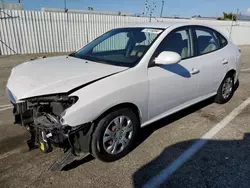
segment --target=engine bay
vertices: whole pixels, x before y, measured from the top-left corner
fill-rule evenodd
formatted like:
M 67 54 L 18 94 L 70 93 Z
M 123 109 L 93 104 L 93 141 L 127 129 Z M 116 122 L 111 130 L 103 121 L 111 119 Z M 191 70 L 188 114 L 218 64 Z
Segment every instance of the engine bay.
M 38 97 L 27 99 L 20 103 L 14 104 L 14 108 L 13 112 L 15 116 L 15 123 L 23 126 L 30 132 L 31 138 L 26 142 L 31 150 L 38 147 L 45 153 L 52 151 L 53 147 L 57 147 L 62 148 L 65 152 L 71 150 L 73 154 L 78 155 L 83 152 L 88 152 L 89 148 L 88 148 L 90 137 L 90 133 L 91 123 L 80 125 L 76 127 L 72 127 L 68 125 L 64 125 L 62 116 L 64 115 L 66 109 L 70 107 L 76 103 L 79 98 L 75 96 L 59 95 L 54 96 L 46 96 Z

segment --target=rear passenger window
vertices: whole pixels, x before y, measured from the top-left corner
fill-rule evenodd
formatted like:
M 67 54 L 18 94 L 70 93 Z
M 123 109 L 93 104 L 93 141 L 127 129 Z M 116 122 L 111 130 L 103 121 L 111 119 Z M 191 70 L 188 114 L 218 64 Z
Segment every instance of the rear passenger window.
M 207 28 L 196 28 L 195 31 L 197 39 L 198 51 L 200 55 L 208 53 L 216 50 L 220 48 L 220 43 L 215 32 L 215 31 L 212 30 Z
M 228 43 L 227 39 L 219 33 L 217 31 L 217 36 L 220 42 L 220 46 L 221 48 L 225 47 Z

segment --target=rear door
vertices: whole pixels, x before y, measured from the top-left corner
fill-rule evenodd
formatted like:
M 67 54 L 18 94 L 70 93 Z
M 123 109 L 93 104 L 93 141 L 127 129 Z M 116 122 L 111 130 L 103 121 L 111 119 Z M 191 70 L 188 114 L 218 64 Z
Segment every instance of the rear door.
M 213 93 L 217 92 L 217 90 L 228 70 L 229 55 L 224 42 L 224 47 L 221 43 L 219 37 L 218 32 L 210 28 L 201 26 L 192 26 L 193 32 L 193 37 L 195 41 L 196 51 L 196 56 L 194 59 L 196 66 L 200 73 L 199 80 L 200 78 L 199 85 L 199 96 L 209 95 Z

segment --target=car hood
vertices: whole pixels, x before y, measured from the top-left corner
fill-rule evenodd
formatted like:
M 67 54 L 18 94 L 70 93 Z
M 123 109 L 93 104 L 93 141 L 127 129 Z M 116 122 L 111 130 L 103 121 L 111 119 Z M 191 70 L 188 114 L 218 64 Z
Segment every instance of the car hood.
M 21 64 L 13 68 L 7 84 L 8 90 L 14 98 L 16 100 L 32 97 L 51 94 L 61 93 L 65 93 L 75 88 L 89 83 L 102 78 L 119 72 L 128 69 L 128 67 L 124 67 L 111 65 L 89 61 L 68 56 L 59 56 L 61 57 L 46 58 L 32 61 Z

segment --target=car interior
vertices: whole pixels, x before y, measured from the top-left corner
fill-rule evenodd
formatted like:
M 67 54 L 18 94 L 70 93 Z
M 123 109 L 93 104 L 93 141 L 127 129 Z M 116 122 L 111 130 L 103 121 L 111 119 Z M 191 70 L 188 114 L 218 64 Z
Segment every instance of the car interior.
M 200 54 L 204 54 L 215 50 L 219 47 L 218 46 L 213 37 L 211 36 L 200 36 L 196 39 L 198 40 L 198 45 Z
M 157 49 L 155 55 L 154 53 L 154 57 L 157 57 L 161 52 L 166 51 L 170 51 L 178 53 L 182 58 L 182 59 L 188 57 L 190 52 L 189 53 L 188 46 L 188 39 L 183 39 L 181 33 L 176 32 L 171 35 L 166 37 L 162 42 Z
M 136 60 L 140 59 L 147 49 L 148 49 L 149 45 L 147 41 L 147 38 L 144 32 L 138 31 L 134 32 L 129 32 L 128 31 L 127 36 L 129 39 L 126 45 L 125 49 L 121 50 L 114 50 L 110 51 L 96 52 L 95 55 L 97 55 L 103 58 L 105 58 L 105 60 L 115 61 L 127 63 L 136 61 Z

